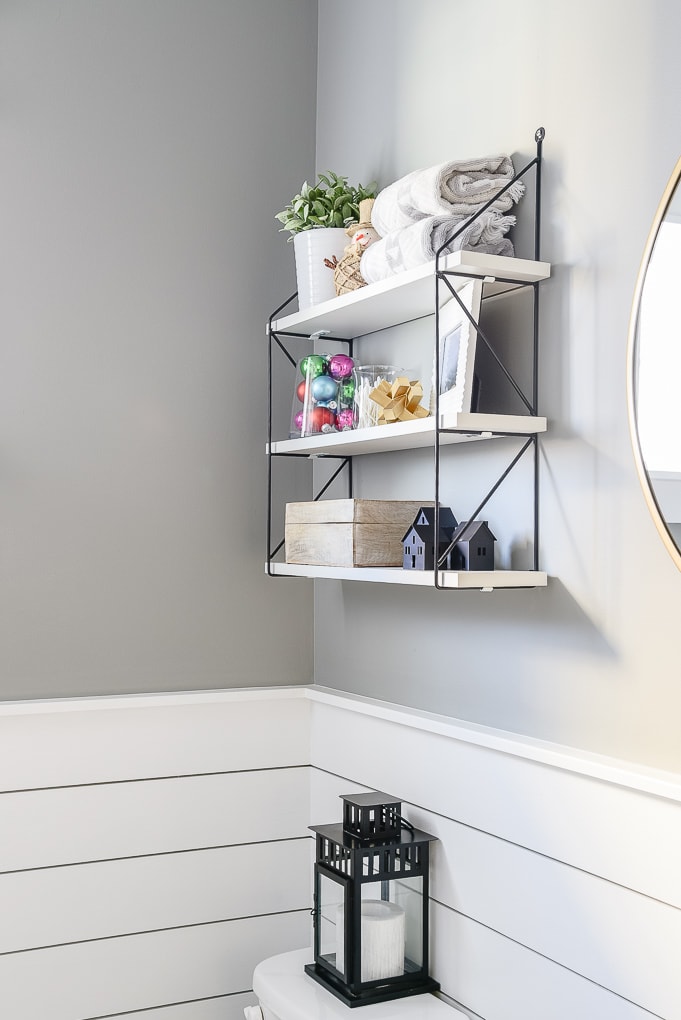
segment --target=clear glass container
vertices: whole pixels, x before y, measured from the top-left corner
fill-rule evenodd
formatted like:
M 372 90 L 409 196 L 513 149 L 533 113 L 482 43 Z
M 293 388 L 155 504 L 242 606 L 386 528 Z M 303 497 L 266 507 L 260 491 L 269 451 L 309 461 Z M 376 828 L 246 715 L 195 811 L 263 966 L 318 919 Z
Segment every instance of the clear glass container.
M 353 428 L 353 397 L 355 388 L 353 377 L 354 362 L 348 355 L 310 354 L 299 361 L 293 397 L 289 438 L 304 437 L 321 433 L 343 431 Z
M 387 365 L 361 365 L 354 368 L 353 372 L 354 390 L 353 419 L 355 428 L 364 428 L 378 425 L 381 406 L 371 399 L 370 394 L 380 382 L 385 381 L 391 384 L 401 375 L 406 375 L 405 371 L 397 366 Z

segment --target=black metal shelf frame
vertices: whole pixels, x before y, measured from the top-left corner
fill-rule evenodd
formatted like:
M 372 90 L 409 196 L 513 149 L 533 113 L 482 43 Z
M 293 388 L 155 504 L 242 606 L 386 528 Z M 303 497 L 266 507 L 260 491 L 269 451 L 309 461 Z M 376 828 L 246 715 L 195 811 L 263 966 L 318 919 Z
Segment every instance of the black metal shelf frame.
M 526 408 L 528 415 L 537 416 L 539 349 L 539 281 L 524 282 L 500 277 L 494 277 L 496 283 L 508 284 L 510 290 L 533 288 L 531 396 L 526 394 L 498 355 L 479 323 L 466 308 L 457 290 L 450 281 L 450 276 L 471 279 L 470 273 L 442 269 L 442 261 L 448 248 L 457 237 L 517 182 L 534 170 L 535 177 L 534 230 L 534 260 L 540 262 L 541 220 L 541 180 L 542 148 L 545 135 L 544 127 L 539 127 L 535 133 L 536 155 L 507 182 L 505 186 L 446 239 L 435 254 L 435 351 L 439 351 L 440 324 L 439 317 L 441 288 L 445 287 L 457 302 L 508 383 Z M 321 330 L 311 334 L 276 331 L 273 327 L 276 317 L 298 296 L 295 292 L 273 312 L 268 322 L 268 448 L 267 574 L 276 577 L 271 562 L 284 544 L 284 538 L 272 549 L 272 463 L 274 457 L 310 457 L 304 453 L 273 453 L 272 420 L 273 388 L 272 377 L 274 344 L 295 368 L 296 362 L 285 345 L 284 338 L 314 341 L 325 335 L 335 343 L 346 344 L 349 356 L 353 354 L 353 338 L 332 337 L 329 331 Z M 494 430 L 494 436 L 524 439 L 522 446 L 467 519 L 475 520 L 497 490 L 528 450 L 532 450 L 533 464 L 533 570 L 539 571 L 539 438 L 537 433 L 530 434 Z M 438 557 L 437 546 L 439 532 L 442 435 L 448 433 L 483 435 L 482 430 L 443 428 L 440 417 L 440 357 L 435 356 L 434 495 L 435 509 L 433 586 L 440 591 L 476 590 L 449 588 L 439 583 L 438 574 L 454 543 Z M 318 454 L 320 458 L 341 460 L 338 468 L 313 497 L 315 501 L 320 499 L 343 469 L 347 468 L 348 496 L 353 496 L 351 455 Z
M 471 277 L 459 271 L 442 269 L 442 259 L 447 249 L 458 236 L 518 181 L 534 169 L 535 175 L 534 241 L 534 261 L 540 261 L 541 226 L 541 176 L 542 150 L 545 131 L 541 126 L 535 133 L 536 154 L 507 184 L 445 240 L 436 253 L 435 264 L 435 428 L 434 456 L 435 492 L 433 579 L 434 587 L 440 590 L 452 590 L 439 583 L 438 573 L 456 542 L 451 542 L 441 555 L 437 555 L 440 516 L 441 437 L 445 433 L 463 431 L 441 427 L 440 404 L 440 295 L 442 287 L 446 287 L 502 372 L 504 377 L 525 406 L 529 415 L 536 416 L 538 403 L 539 320 L 539 281 L 524 283 L 495 276 L 495 283 L 507 284 L 515 290 L 531 287 L 533 291 L 531 397 L 527 396 L 496 352 L 488 337 L 466 307 L 449 278 L 459 276 Z M 471 514 L 465 520 L 474 521 L 497 490 L 526 452 L 531 448 L 533 455 L 533 570 L 539 571 L 539 441 L 537 432 L 528 437 L 522 433 L 523 445 Z M 494 435 L 502 437 L 512 437 L 520 434 L 495 431 Z M 469 434 L 481 434 L 467 428 Z
M 267 483 L 268 493 L 267 516 L 267 556 L 266 567 L 268 576 L 277 577 L 272 568 L 272 561 L 284 544 L 285 539 L 281 539 L 276 546 L 272 548 L 272 474 L 273 458 L 278 457 L 298 458 L 309 459 L 309 454 L 291 452 L 285 453 L 272 453 L 273 437 L 273 343 L 277 346 L 287 360 L 295 369 L 298 363 L 285 345 L 285 339 L 304 340 L 313 343 L 325 335 L 334 343 L 345 344 L 350 357 L 353 352 L 353 338 L 330 337 L 329 331 L 321 330 L 308 334 L 274 330 L 273 324 L 280 312 L 288 306 L 298 295 L 295 291 L 288 299 L 273 312 L 268 321 L 268 402 Z M 313 497 L 313 501 L 318 501 L 345 468 L 347 472 L 347 486 L 349 499 L 353 494 L 352 457 L 345 455 L 319 454 L 320 459 L 339 460 L 340 464 L 319 490 Z

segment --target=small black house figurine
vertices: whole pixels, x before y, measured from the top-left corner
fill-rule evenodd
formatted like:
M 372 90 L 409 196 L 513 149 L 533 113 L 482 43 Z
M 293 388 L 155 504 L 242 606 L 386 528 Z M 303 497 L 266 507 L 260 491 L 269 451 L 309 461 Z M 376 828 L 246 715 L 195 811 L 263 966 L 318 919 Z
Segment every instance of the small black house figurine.
M 439 517 L 439 533 L 437 547 L 438 560 L 447 554 L 441 565 L 442 569 L 460 571 L 488 571 L 494 569 L 494 546 L 496 540 L 486 521 L 479 520 L 457 523 L 450 507 L 441 507 Z M 424 506 L 420 508 L 412 525 L 403 538 L 403 569 L 434 570 L 434 529 L 435 507 Z
M 488 525 L 487 521 L 476 521 L 468 522 L 464 521 L 459 524 L 452 536 L 452 540 L 455 544 L 450 555 L 451 569 L 462 571 L 488 571 L 494 569 L 494 545 L 496 540 Z
M 403 537 L 403 569 L 433 570 L 435 513 L 435 507 L 420 507 L 413 524 Z M 457 527 L 457 522 L 451 508 L 442 506 L 440 510 L 439 517 L 438 558 L 445 552 L 452 540 L 452 536 Z

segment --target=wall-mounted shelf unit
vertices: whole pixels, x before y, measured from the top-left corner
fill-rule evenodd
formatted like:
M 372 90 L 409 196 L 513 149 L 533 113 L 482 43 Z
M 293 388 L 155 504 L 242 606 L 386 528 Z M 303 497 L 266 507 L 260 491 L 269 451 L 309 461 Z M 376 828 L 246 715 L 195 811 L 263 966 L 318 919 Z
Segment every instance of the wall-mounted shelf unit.
M 537 415 L 538 322 L 538 286 L 550 276 L 551 266 L 539 259 L 541 149 L 544 133 L 541 127 L 536 134 L 537 154 L 506 186 L 535 169 L 535 258 L 531 260 L 466 251 L 444 254 L 441 250 L 434 261 L 302 311 L 279 316 L 295 298 L 295 294 L 274 312 L 268 324 L 269 362 L 268 496 L 267 573 L 274 577 L 290 576 L 368 581 L 417 586 L 427 585 L 444 590 L 545 587 L 548 579 L 538 564 L 538 436 L 547 429 L 546 418 Z M 474 520 L 527 450 L 534 454 L 534 519 L 533 566 L 532 570 L 454 571 L 442 570 L 443 556 L 430 572 L 374 567 L 357 568 L 288 564 L 276 560 L 285 542 L 272 546 L 272 461 L 278 457 L 338 459 L 339 466 L 314 499 L 319 499 L 342 470 L 347 467 L 348 493 L 352 497 L 352 459 L 357 456 L 430 448 L 434 453 L 434 498 L 437 509 L 440 504 L 441 449 L 452 445 L 507 437 L 517 438 L 523 445 L 467 520 Z M 478 322 L 473 322 L 480 342 L 484 343 L 528 412 L 519 414 L 440 413 L 437 375 L 434 415 L 414 421 L 291 439 L 274 439 L 272 432 L 273 381 L 273 351 L 278 348 L 294 367 L 296 363 L 286 347 L 287 340 L 315 340 L 322 335 L 326 341 L 345 344 L 352 356 L 354 341 L 386 328 L 427 317 L 434 318 L 436 343 L 439 332 L 439 312 L 448 301 L 456 301 L 470 318 L 458 293 L 472 277 L 483 281 L 482 298 L 499 298 L 530 287 L 533 291 L 533 354 L 531 394 L 526 395 L 496 353 Z

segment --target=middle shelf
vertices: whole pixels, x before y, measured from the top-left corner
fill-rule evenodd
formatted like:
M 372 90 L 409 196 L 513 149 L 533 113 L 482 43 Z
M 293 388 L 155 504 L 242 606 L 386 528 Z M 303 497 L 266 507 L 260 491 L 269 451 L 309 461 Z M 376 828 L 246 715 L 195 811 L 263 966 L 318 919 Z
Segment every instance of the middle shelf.
M 433 445 L 435 440 L 435 420 L 433 416 L 409 422 L 400 422 L 334 433 L 319 433 L 304 437 L 272 442 L 266 449 L 273 455 L 301 454 L 312 457 L 325 456 L 348 456 L 424 448 Z M 511 435 L 526 436 L 546 432 L 547 418 L 538 416 L 456 412 L 440 415 L 440 428 L 454 431 L 440 432 L 439 441 L 441 445 L 448 445 L 483 440 Z

